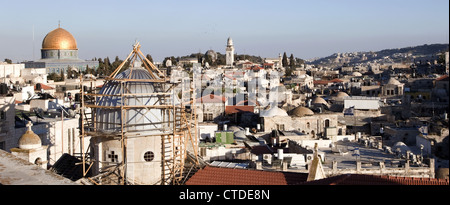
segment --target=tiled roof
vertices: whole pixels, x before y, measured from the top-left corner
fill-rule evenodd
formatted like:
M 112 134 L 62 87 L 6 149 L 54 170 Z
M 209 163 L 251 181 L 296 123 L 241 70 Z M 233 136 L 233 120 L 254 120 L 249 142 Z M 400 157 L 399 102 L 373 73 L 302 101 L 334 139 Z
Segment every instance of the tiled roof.
M 249 112 L 253 113 L 254 111 L 254 106 L 250 106 L 244 105 L 246 106 L 226 106 L 225 111 L 226 114 L 231 114 L 243 112 Z
M 307 182 L 308 173 L 302 173 L 269 171 L 241 169 L 236 169 L 207 166 L 193 175 L 186 183 L 186 185 L 449 185 L 449 180 L 447 179 L 424 178 L 406 177 L 386 176 L 355 174 L 345 174 Z
M 203 169 L 195 173 L 186 183 L 186 185 L 291 185 L 300 184 L 306 181 L 307 178 L 307 174 L 303 173 L 275 172 L 269 171 L 249 170 L 245 169 L 236 169 L 213 167 L 208 166 Z
M 422 178 L 407 177 L 385 176 L 372 175 L 354 174 L 344 174 L 338 176 L 330 177 L 322 179 L 303 183 L 303 185 L 449 185 L 449 181 L 448 179 Z
M 436 81 L 448 81 L 449 80 L 449 76 L 448 75 L 444 75 L 436 79 Z
M 206 95 L 196 99 L 196 102 L 199 103 L 223 103 L 227 100 L 226 99 L 225 97 L 219 96 L 212 94 L 208 94 L 210 95 Z
M 330 82 L 326 80 L 316 80 L 312 82 L 315 84 L 319 84 L 326 85 Z
M 51 90 L 55 88 L 52 87 L 41 83 L 41 88 L 45 90 Z M 34 87 L 35 91 L 37 87 L 35 84 Z
M 332 82 L 336 83 L 345 82 L 337 78 L 334 79 L 328 82 Z

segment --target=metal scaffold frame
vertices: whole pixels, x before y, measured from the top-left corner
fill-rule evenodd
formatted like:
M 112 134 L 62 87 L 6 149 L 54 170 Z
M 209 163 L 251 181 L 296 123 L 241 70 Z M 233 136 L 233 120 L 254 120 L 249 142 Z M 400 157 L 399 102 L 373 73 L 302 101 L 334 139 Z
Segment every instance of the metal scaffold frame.
M 133 49 L 127 57 L 105 80 L 104 86 L 111 81 L 122 84 L 120 94 L 115 95 L 96 93 L 91 84 L 91 88 L 88 92 L 83 85 L 83 77 L 80 76 L 80 123 L 81 157 L 83 169 L 83 176 L 95 184 L 101 184 L 98 179 L 114 173 L 118 180 L 116 184 L 135 184 L 131 180 L 127 179 L 126 171 L 127 155 L 126 157 L 127 139 L 131 137 L 161 137 L 161 185 L 173 184 L 174 185 L 183 184 L 186 176 L 185 172 L 185 168 L 187 157 L 190 157 L 191 167 L 199 166 L 198 151 L 197 122 L 195 103 L 195 96 L 194 81 L 191 77 L 189 89 L 182 87 L 180 103 L 175 104 L 175 89 L 180 83 L 184 83 L 184 79 L 175 83 L 169 78 L 150 61 L 146 58 L 140 50 L 140 45 L 138 41 L 133 45 Z M 89 171 L 95 162 L 90 153 L 90 145 L 86 147 L 84 141 L 86 137 L 96 138 L 97 137 L 111 137 L 120 141 L 122 158 L 110 171 L 105 171 L 98 176 L 90 177 L 86 176 Z M 161 124 L 165 131 L 150 135 L 142 136 L 137 135 L 131 136 L 126 131 L 126 114 L 128 109 L 160 109 L 162 114 L 167 116 L 162 118 Z M 120 132 L 108 133 L 100 132 L 96 126 L 97 125 L 96 114 L 98 109 L 120 109 L 121 113 L 120 128 Z M 110 106 L 100 105 L 96 99 L 103 97 L 117 97 L 121 99 L 125 97 L 135 97 L 138 96 L 156 96 L 160 104 L 146 105 L 127 105 L 125 100 L 121 100 L 121 105 Z M 115 78 L 129 61 L 133 64 L 138 58 L 143 64 L 146 70 L 149 72 L 153 79 L 137 79 Z M 157 87 L 163 88 L 164 92 L 142 93 L 130 93 L 124 85 L 129 82 L 148 82 Z M 189 93 L 190 98 L 183 98 Z M 188 153 L 188 146 L 190 149 L 193 153 Z M 170 150 L 166 150 L 169 145 Z M 190 110 L 186 108 L 190 106 Z

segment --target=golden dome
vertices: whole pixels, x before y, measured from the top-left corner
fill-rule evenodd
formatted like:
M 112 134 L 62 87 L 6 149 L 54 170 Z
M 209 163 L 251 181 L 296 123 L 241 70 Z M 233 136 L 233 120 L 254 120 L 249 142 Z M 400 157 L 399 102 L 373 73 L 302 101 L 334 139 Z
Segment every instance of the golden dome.
M 75 38 L 66 30 L 61 28 L 57 28 L 47 34 L 44 39 L 42 43 L 42 50 L 77 50 L 77 46 Z

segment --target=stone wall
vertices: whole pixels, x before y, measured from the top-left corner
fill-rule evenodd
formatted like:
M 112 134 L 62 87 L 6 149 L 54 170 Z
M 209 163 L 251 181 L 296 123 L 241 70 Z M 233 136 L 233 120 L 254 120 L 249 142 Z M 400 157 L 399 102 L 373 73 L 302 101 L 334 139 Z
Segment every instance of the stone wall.
M 396 168 L 387 168 L 383 162 L 379 162 L 378 168 L 362 168 L 362 165 L 360 161 L 356 161 L 356 167 L 353 169 L 337 169 L 337 162 L 333 161 L 331 169 L 324 169 L 325 173 L 326 173 L 327 177 L 335 176 L 345 174 L 355 174 L 378 175 L 384 175 L 404 177 L 417 177 L 434 178 L 435 176 L 434 159 L 429 159 L 428 166 L 422 167 L 411 167 L 407 161 L 405 163 L 402 167 Z

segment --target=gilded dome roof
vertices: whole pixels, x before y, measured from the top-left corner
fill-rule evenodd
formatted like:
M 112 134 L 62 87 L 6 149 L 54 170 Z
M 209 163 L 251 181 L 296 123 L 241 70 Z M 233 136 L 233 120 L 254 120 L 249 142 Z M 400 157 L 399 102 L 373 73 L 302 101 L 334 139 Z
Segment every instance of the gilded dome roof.
M 77 50 L 77 46 L 75 38 L 66 30 L 61 28 L 57 28 L 47 34 L 44 39 L 42 43 L 42 49 L 45 50 Z
M 41 141 L 40 137 L 31 130 L 31 123 L 29 122 L 27 126 L 28 128 L 28 130 L 20 137 L 19 142 L 19 148 L 22 149 L 33 149 L 41 147 L 42 144 Z

